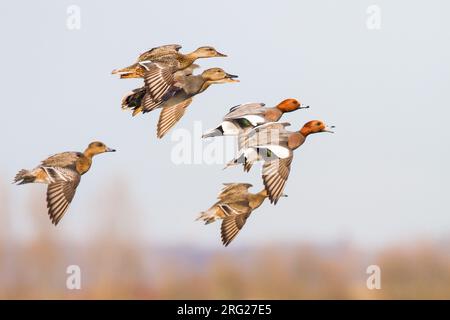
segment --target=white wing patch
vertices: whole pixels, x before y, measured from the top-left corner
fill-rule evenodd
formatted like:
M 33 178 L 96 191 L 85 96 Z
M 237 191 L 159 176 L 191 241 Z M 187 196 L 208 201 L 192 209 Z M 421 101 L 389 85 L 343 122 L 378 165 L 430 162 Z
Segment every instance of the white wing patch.
M 258 126 L 257 125 L 265 123 L 266 121 L 264 117 L 257 115 L 249 115 L 242 117 L 246 119 L 254 126 Z
M 259 146 L 256 147 L 260 148 L 263 148 L 268 149 L 274 153 L 277 157 L 282 159 L 287 158 L 291 155 L 291 151 L 287 148 L 282 146 L 274 145 L 263 145 Z
M 240 130 L 238 126 L 236 126 L 233 122 L 229 121 L 223 121 L 221 125 L 223 132 L 224 135 L 238 135 L 240 132 Z

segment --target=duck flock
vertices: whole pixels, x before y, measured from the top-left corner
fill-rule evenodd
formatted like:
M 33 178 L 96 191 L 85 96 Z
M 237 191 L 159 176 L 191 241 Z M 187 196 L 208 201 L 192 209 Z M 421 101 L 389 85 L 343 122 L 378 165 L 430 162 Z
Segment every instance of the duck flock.
M 284 191 L 290 172 L 295 150 L 301 146 L 310 134 L 324 132 L 332 132 L 333 126 L 326 126 L 323 121 L 313 120 L 306 123 L 297 131 L 289 131 L 285 128 L 291 124 L 284 122 L 279 122 L 284 113 L 309 108 L 295 99 L 286 99 L 273 107 L 266 107 L 264 103 L 246 103 L 232 107 L 217 127 L 205 133 L 202 138 L 210 138 L 224 136 L 237 136 L 238 154 L 226 166 L 242 165 L 245 172 L 250 171 L 253 163 L 262 162 L 262 179 L 265 187 L 258 193 L 248 192 L 252 185 L 248 183 L 226 183 L 218 196 L 218 201 L 207 210 L 201 213 L 198 219 L 207 224 L 221 219 L 221 237 L 223 245 L 228 246 L 245 224 L 250 214 L 268 198 L 275 205 L 281 197 L 285 197 Z M 111 74 L 118 74 L 122 79 L 133 78 L 143 78 L 143 86 L 133 90 L 122 98 L 122 108 L 131 111 L 133 116 L 161 109 L 157 129 L 157 137 L 162 138 L 181 119 L 196 95 L 206 91 L 211 84 L 239 82 L 238 76 L 226 72 L 220 68 L 210 68 L 196 75 L 192 72 L 200 66 L 194 63 L 199 58 L 228 57 L 209 46 L 203 46 L 190 53 L 184 54 L 180 52 L 181 46 L 173 44 L 153 48 L 140 55 L 135 63 L 125 68 L 113 70 Z M 53 224 L 57 225 L 67 210 L 73 198 L 82 176 L 90 169 L 93 157 L 99 154 L 116 151 L 97 141 L 89 144 L 84 152 L 64 152 L 51 156 L 43 161 L 35 169 L 19 171 L 13 181 L 18 184 L 37 183 L 47 184 L 47 204 L 49 216 Z

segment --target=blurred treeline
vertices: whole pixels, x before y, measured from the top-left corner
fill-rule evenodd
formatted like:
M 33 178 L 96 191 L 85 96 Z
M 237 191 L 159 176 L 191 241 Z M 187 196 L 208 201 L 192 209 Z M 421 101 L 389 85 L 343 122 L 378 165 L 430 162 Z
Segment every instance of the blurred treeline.
M 20 241 L 13 241 L 11 221 L 12 210 L 5 185 L 0 183 L 0 299 L 47 299 L 52 298 L 75 299 L 263 299 L 386 299 L 399 298 L 450 299 L 450 244 L 444 241 L 436 242 L 412 239 L 410 243 L 387 247 L 377 250 L 364 250 L 351 243 L 344 242 L 325 246 L 310 243 L 282 244 L 265 247 L 248 247 L 240 250 L 216 249 L 201 249 L 187 246 L 178 248 L 153 246 L 134 237 L 132 225 L 127 224 L 123 214 L 124 210 L 130 215 L 134 209 L 122 191 L 112 188 L 103 192 L 102 198 L 117 200 L 107 208 L 108 231 L 79 243 L 55 237 L 47 231 L 49 222 L 36 214 L 35 210 L 28 216 L 33 233 L 32 237 L 25 237 Z M 82 290 L 68 290 L 66 286 L 66 267 L 71 264 L 80 265 L 82 272 Z M 381 290 L 368 290 L 366 286 L 366 267 L 372 264 L 381 266 Z M 28 208 L 42 208 L 42 195 L 30 192 Z M 38 214 L 47 215 L 45 211 Z

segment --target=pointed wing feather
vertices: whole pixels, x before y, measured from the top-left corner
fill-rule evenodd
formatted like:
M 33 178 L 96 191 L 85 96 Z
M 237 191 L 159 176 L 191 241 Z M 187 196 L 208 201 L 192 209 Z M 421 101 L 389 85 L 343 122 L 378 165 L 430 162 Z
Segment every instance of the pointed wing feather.
M 158 101 L 162 100 L 162 97 L 167 93 L 174 84 L 174 74 L 177 69 L 173 62 L 169 61 L 168 63 L 158 63 L 142 64 L 147 70 L 144 75 L 144 82 L 147 89 L 147 92 L 153 101 Z
M 244 201 L 235 203 L 231 206 L 232 212 L 227 212 L 226 210 L 222 210 L 228 215 L 223 219 L 221 226 L 221 235 L 222 243 L 226 246 L 228 246 L 245 224 L 247 220 L 251 213 L 248 203 Z
M 277 159 L 270 161 L 265 162 L 263 166 L 263 170 L 262 175 L 265 187 L 269 195 L 269 198 L 272 203 L 276 204 L 283 193 L 286 183 L 290 173 L 290 168 L 293 158 L 293 154 L 289 157 L 284 159 Z
M 244 195 L 246 199 L 247 197 L 249 188 L 252 187 L 252 184 L 246 183 L 224 183 L 224 188 L 223 188 L 218 196 L 218 199 L 224 201 L 224 200 L 233 198 L 233 200 L 237 200 L 237 197 L 242 198 Z
M 185 109 L 192 103 L 192 97 L 172 106 L 162 108 L 159 119 L 157 127 L 157 138 L 161 138 L 181 119 L 185 112 Z
M 222 119 L 225 120 L 233 120 L 245 117 L 246 116 L 252 115 L 256 115 L 263 116 L 266 110 L 265 105 L 264 103 L 245 103 L 247 104 L 242 104 L 234 107 L 230 109 L 230 112 Z
M 270 122 L 257 127 L 241 135 L 239 139 L 239 147 L 244 149 L 249 148 L 256 148 L 259 146 L 265 146 L 274 144 L 282 146 L 287 146 L 288 138 L 290 132 L 284 128 L 291 124 L 287 123 Z
M 169 45 L 165 45 L 152 48 L 149 50 L 139 55 L 138 61 L 144 61 L 150 59 L 155 56 L 158 56 L 164 54 L 175 54 L 181 49 L 181 45 L 175 44 L 171 44 Z
M 67 181 L 59 181 L 49 184 L 47 191 L 47 201 L 48 213 L 51 220 L 54 225 L 57 225 L 61 219 L 63 217 L 75 195 L 76 189 L 79 184 L 80 180 L 80 175 L 74 173 L 71 180 Z

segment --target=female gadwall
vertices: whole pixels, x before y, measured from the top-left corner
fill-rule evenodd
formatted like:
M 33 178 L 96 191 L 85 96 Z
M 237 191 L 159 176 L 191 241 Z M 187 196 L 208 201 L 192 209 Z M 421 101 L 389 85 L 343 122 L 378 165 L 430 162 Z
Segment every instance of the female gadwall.
M 134 115 L 140 112 L 146 113 L 158 108 L 162 108 L 157 128 L 157 137 L 162 138 L 181 118 L 184 114 L 186 109 L 191 103 L 194 96 L 204 91 L 212 84 L 235 82 L 239 82 L 236 75 L 229 74 L 219 68 L 212 68 L 206 70 L 199 75 L 190 75 L 180 77 L 178 86 L 173 87 L 170 95 L 165 95 L 162 100 L 158 101 L 153 100 L 146 87 L 136 89 L 122 99 L 122 108 L 127 109 L 132 109 Z
M 153 101 L 158 102 L 175 86 L 180 84 L 176 76 L 178 71 L 184 70 L 192 65 L 194 61 L 200 58 L 219 57 L 226 57 L 226 55 L 220 53 L 212 47 L 208 46 L 204 46 L 197 49 L 191 53 L 187 54 L 183 54 L 176 51 L 171 51 L 169 54 L 147 55 L 149 59 L 145 60 L 139 57 L 138 68 L 128 67 L 124 69 L 132 68 L 132 75 L 133 74 L 143 77 L 147 88 L 148 95 Z M 113 71 L 113 73 L 118 73 L 122 71 Z

